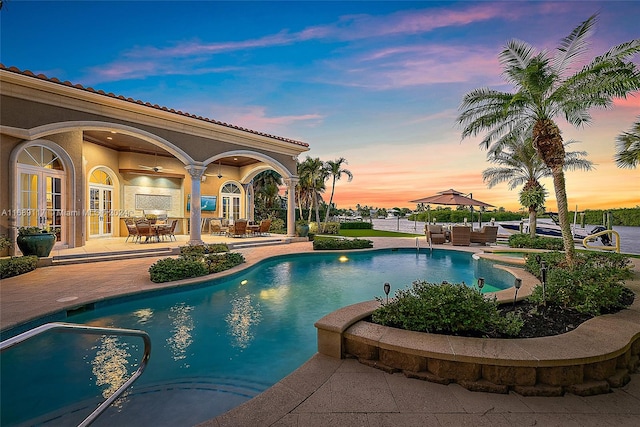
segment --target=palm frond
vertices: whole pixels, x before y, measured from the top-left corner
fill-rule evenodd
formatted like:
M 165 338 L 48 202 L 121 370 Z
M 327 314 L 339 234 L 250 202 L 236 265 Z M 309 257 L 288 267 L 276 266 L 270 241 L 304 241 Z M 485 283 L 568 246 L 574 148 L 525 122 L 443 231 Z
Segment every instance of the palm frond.
M 563 39 L 557 49 L 557 53 L 554 58 L 553 67 L 558 75 L 562 75 L 569 67 L 574 59 L 585 53 L 588 48 L 588 40 L 593 33 L 593 28 L 597 20 L 597 14 L 594 14 L 575 28 L 570 35 Z

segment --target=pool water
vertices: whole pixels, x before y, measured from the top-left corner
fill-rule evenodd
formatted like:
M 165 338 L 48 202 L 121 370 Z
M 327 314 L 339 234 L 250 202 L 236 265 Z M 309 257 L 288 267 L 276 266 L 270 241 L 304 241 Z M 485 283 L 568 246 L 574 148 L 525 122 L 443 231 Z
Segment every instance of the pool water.
M 93 425 L 119 425 L 189 426 L 217 416 L 260 393 L 299 367 L 316 352 L 315 321 L 338 308 L 383 296 L 383 283 L 390 282 L 393 291 L 410 286 L 414 280 L 475 284 L 478 277 L 485 277 L 485 292 L 511 287 L 512 276 L 483 260 L 474 260 L 469 253 L 437 250 L 431 252 L 399 249 L 340 254 L 316 253 L 273 258 L 236 274 L 185 290 L 157 293 L 137 299 L 125 298 L 97 305 L 96 309 L 69 316 L 68 322 L 146 330 L 152 339 L 151 358 L 147 369 L 130 390 L 99 418 Z M 142 341 L 135 338 L 98 337 L 61 334 L 46 334 L 3 353 L 1 360 L 2 396 L 1 425 L 69 425 L 79 422 L 135 370 L 142 354 Z

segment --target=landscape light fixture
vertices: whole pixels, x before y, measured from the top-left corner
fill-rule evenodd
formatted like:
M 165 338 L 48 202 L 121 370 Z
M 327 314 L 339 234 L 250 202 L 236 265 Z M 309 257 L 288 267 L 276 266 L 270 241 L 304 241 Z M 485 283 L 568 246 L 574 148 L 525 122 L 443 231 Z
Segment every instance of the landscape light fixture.
M 388 305 L 388 300 L 391 287 L 389 283 L 387 281 L 385 284 L 384 282 L 383 288 L 386 295 L 386 301 Z
M 477 285 L 479 290 L 482 291 L 483 287 L 484 287 L 485 279 L 481 277 L 477 279 Z
M 520 288 L 522 284 L 522 279 L 516 277 L 514 285 L 515 289 L 514 300 L 513 304 L 515 309 L 518 291 Z
M 547 266 L 545 261 L 542 261 L 540 265 L 541 279 L 542 283 L 543 295 L 543 304 L 546 305 L 546 292 L 547 272 Z

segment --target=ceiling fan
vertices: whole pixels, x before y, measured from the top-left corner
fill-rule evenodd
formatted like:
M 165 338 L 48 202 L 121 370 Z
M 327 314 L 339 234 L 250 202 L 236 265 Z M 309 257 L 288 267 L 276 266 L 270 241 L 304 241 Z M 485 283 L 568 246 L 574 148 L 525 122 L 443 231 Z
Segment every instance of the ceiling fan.
M 217 175 L 213 174 L 205 173 L 205 176 L 214 177 L 216 177 L 220 179 L 223 177 L 221 170 L 221 162 L 219 161 L 218 167 L 218 171 Z
M 172 171 L 172 169 L 165 168 L 159 165 L 158 166 L 157 157 L 157 153 L 156 151 L 154 158 L 155 158 L 155 162 L 154 162 L 156 166 L 137 165 L 141 168 L 145 170 L 152 171 L 156 173 L 159 173 L 165 171 Z

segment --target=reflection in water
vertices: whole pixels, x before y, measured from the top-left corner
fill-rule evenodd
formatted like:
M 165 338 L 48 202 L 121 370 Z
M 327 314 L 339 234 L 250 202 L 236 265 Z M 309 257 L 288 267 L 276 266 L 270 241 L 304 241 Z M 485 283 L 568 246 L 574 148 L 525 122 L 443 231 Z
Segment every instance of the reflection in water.
M 100 338 L 100 344 L 92 348 L 97 350 L 96 356 L 92 361 L 92 371 L 95 376 L 97 386 L 106 386 L 102 391 L 102 395 L 105 399 L 112 395 L 130 376 L 127 367 L 129 363 L 127 359 L 130 355 L 127 344 L 119 341 L 118 337 L 105 335 Z M 125 392 L 114 404 L 120 406 L 123 401 L 122 398 L 126 396 L 129 392 Z
M 260 290 L 259 297 L 260 295 L 260 299 L 267 300 L 271 302 L 276 304 L 280 304 L 285 303 L 290 290 L 289 286 L 278 286 L 280 287 L 275 287 L 267 289 Z
M 254 336 L 251 327 L 260 323 L 262 316 L 258 306 L 252 307 L 251 295 L 247 295 L 235 298 L 231 303 L 232 307 L 231 312 L 227 315 L 225 319 L 229 327 L 228 333 L 232 336 L 233 340 L 231 343 L 234 347 L 238 347 L 243 349 L 248 347 L 249 343 L 253 340 Z
M 191 332 L 194 328 L 194 322 L 192 316 L 189 314 L 195 307 L 181 303 L 170 308 L 169 318 L 173 324 L 172 335 L 166 340 L 172 351 L 175 362 L 186 358 L 186 351 L 193 341 Z M 190 364 L 186 364 L 182 367 L 188 368 Z
M 138 319 L 138 323 L 142 324 L 146 323 L 152 319 L 154 313 L 152 309 L 148 308 L 144 308 L 133 312 L 133 315 L 137 317 Z

